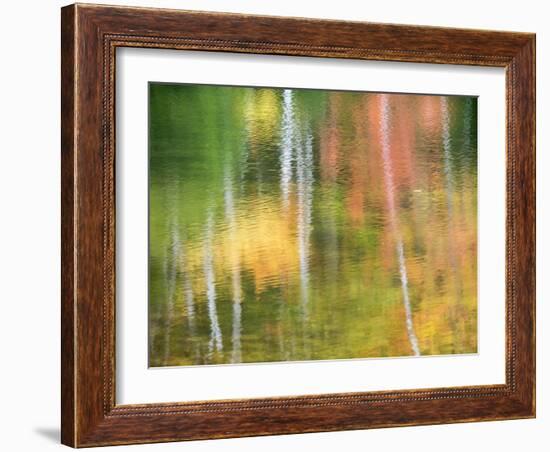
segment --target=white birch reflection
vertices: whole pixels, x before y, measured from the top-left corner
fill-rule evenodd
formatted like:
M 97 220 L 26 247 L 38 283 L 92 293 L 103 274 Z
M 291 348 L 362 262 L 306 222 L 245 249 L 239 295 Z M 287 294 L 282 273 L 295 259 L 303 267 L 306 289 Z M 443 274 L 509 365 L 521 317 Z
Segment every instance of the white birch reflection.
M 215 274 L 214 267 L 213 244 L 212 245 L 214 222 L 212 210 L 209 210 L 205 233 L 204 246 L 204 270 L 209 321 L 210 321 L 210 339 L 208 347 L 210 356 L 215 350 L 219 352 L 223 350 L 222 335 L 217 314 L 216 297 Z
M 451 152 L 453 144 L 450 131 L 451 121 L 451 115 L 449 109 L 449 101 L 447 97 L 441 97 L 442 127 L 442 137 L 445 180 L 445 188 L 447 196 L 447 212 L 448 218 L 447 225 L 448 237 L 454 237 L 456 228 L 455 221 L 456 214 L 455 211 L 460 209 L 460 205 L 455 206 L 454 196 L 455 190 L 455 185 L 453 179 L 453 175 L 455 170 L 455 166 L 460 166 L 460 162 L 455 163 Z M 459 347 L 462 341 L 461 337 L 456 332 L 458 326 L 457 317 L 457 312 L 458 307 L 461 302 L 462 292 L 457 253 L 455 245 L 451 244 L 449 248 L 450 279 L 449 284 L 454 285 L 454 295 L 455 309 L 450 311 L 449 317 L 452 319 L 453 328 L 455 332 L 456 342 Z M 470 124 L 464 124 L 465 128 Z
M 288 207 L 292 174 L 292 168 L 294 137 L 294 125 L 293 99 L 292 90 L 286 88 L 283 92 L 283 107 L 281 141 L 280 166 L 280 175 L 281 195 L 283 207 Z
M 180 242 L 179 249 L 179 262 L 183 280 L 183 294 L 185 302 L 187 321 L 191 334 L 195 334 L 195 303 L 193 289 L 188 268 L 186 242 L 184 233 L 184 240 Z
M 170 244 L 165 261 L 167 284 L 168 289 L 167 294 L 166 321 L 166 332 L 164 348 L 164 360 L 166 366 L 170 358 L 171 351 L 171 332 L 174 314 L 175 301 L 177 289 L 177 265 L 180 249 L 180 243 L 178 227 L 171 222 Z
M 231 270 L 232 290 L 232 351 L 231 362 L 236 363 L 241 362 L 241 307 L 242 295 L 240 261 L 237 238 L 237 225 L 235 215 L 235 210 L 233 189 L 232 172 L 230 166 L 226 165 L 224 177 L 224 190 L 225 214 L 229 237 L 230 247 L 229 265 Z
M 441 100 L 442 122 L 442 140 L 443 146 L 444 168 L 445 178 L 446 182 L 447 204 L 450 219 L 452 217 L 453 205 L 453 191 L 454 191 L 452 175 L 453 165 L 451 150 L 450 122 L 450 118 L 448 102 L 448 98 L 442 95 Z
M 313 189 L 313 162 L 312 139 L 310 132 L 306 132 L 304 141 L 297 147 L 296 154 L 297 192 L 297 228 L 300 278 L 300 291 L 302 308 L 304 317 L 307 317 L 308 311 L 309 285 L 309 264 L 310 240 L 312 213 Z
M 417 338 L 414 328 L 410 303 L 408 285 L 408 278 L 404 252 L 403 240 L 398 222 L 395 204 L 395 191 L 390 142 L 390 111 L 387 94 L 380 95 L 381 109 L 381 118 L 380 131 L 382 154 L 382 158 L 384 170 L 384 179 L 386 195 L 386 201 L 388 209 L 388 219 L 395 242 L 396 250 L 398 261 L 404 306 L 405 310 L 407 332 L 412 351 L 414 355 L 419 356 L 420 352 Z

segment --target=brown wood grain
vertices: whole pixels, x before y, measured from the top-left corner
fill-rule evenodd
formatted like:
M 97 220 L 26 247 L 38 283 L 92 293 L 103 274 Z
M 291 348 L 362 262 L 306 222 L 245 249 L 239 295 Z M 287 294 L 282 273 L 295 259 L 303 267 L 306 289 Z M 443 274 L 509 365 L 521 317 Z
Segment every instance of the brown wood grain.
M 535 413 L 535 40 L 534 34 L 242 15 L 77 4 L 62 8 L 62 412 L 62 443 L 76 447 L 260 435 L 534 417 Z M 115 402 L 115 180 L 114 99 L 116 48 L 125 46 L 307 56 L 506 67 L 507 130 L 506 307 L 506 384 L 502 385 L 220 401 L 119 406 Z
M 74 432 L 76 388 L 74 384 L 75 370 L 74 351 L 75 337 L 76 333 L 74 319 L 76 312 L 74 304 L 76 300 L 74 293 L 74 252 L 75 248 L 74 231 L 74 169 L 75 147 L 74 143 L 75 133 L 75 114 L 74 99 L 75 66 L 74 51 L 75 47 L 74 8 L 62 8 L 61 51 L 61 68 L 62 74 L 61 89 L 62 93 L 61 104 L 62 119 L 61 142 L 61 254 L 62 261 L 61 282 L 61 389 L 62 393 L 61 404 L 62 420 L 61 439 L 64 444 L 75 444 Z

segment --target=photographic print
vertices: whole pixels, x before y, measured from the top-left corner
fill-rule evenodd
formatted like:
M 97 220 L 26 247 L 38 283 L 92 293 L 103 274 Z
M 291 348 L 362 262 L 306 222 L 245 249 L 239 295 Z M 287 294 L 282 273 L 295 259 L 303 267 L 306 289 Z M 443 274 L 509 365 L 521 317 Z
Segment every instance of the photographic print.
M 532 33 L 175 10 L 76 4 L 61 9 L 61 442 L 74 448 L 120 445 L 531 418 L 536 417 L 536 35 Z
M 155 83 L 149 83 L 149 367 L 395 357 L 477 353 L 477 97 L 281 88 Z

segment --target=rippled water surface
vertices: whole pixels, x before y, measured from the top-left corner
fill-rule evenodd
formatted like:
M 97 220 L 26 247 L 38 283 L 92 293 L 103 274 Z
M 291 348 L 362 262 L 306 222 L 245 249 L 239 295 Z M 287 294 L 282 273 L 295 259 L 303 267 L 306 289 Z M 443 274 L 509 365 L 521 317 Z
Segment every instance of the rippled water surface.
M 460 97 L 150 83 L 150 110 L 149 365 L 162 366 L 472 353 L 477 351 L 477 98 Z

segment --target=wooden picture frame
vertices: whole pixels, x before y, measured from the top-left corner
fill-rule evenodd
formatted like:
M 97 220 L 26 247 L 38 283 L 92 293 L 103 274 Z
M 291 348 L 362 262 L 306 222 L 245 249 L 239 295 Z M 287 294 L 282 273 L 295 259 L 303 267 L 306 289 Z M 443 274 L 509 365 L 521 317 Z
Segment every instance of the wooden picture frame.
M 76 4 L 62 8 L 62 382 L 62 443 L 77 447 L 340 430 L 492 420 L 530 418 L 535 416 L 535 34 L 367 23 Z M 115 127 L 115 50 L 119 47 L 140 47 L 339 58 L 504 67 L 506 71 L 506 384 L 497 385 L 253 399 L 118 406 L 115 402 Z

